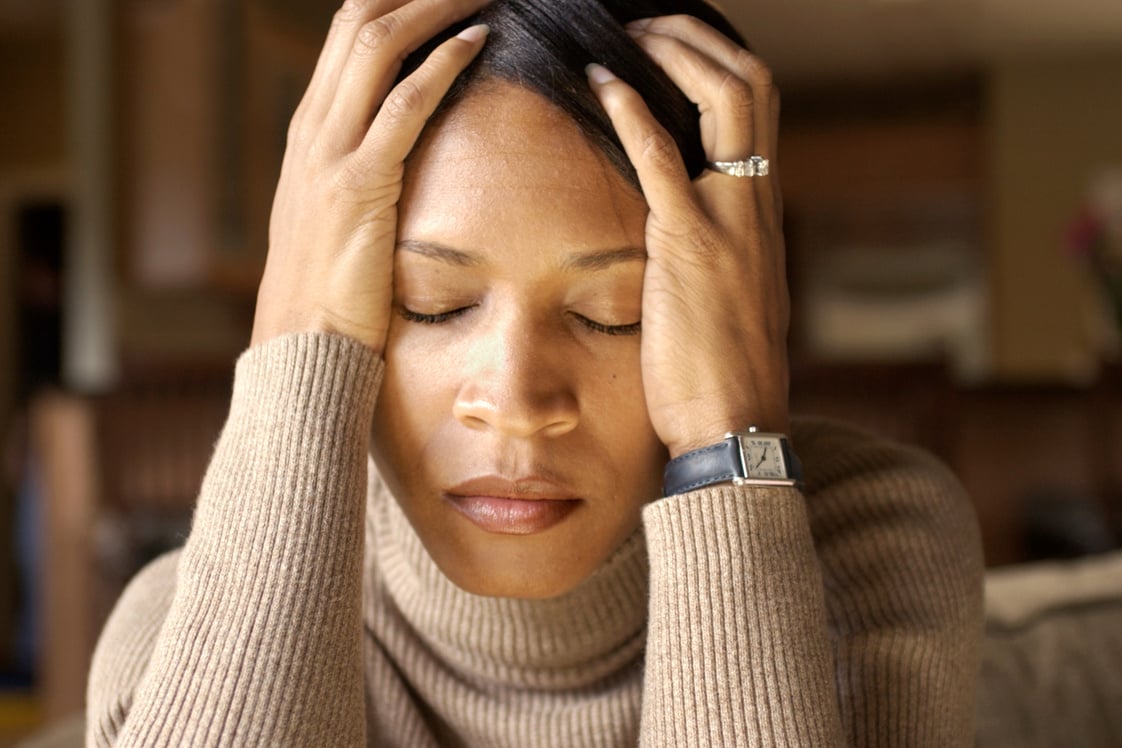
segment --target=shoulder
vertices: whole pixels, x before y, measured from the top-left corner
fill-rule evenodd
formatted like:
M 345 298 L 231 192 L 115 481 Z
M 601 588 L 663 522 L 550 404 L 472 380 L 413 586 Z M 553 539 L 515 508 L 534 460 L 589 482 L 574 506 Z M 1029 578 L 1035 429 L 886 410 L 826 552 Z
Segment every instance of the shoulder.
M 919 448 L 898 443 L 847 423 L 825 419 L 804 417 L 792 419 L 792 441 L 806 472 L 806 491 L 811 494 L 830 488 L 836 488 L 838 483 L 859 482 L 872 479 L 912 482 L 935 482 L 943 485 L 945 489 L 961 495 L 962 491 L 953 473 L 933 455 Z
M 922 449 L 894 442 L 851 425 L 829 420 L 801 418 L 793 421 L 791 442 L 803 465 L 805 478 L 804 489 L 812 519 L 824 520 L 838 513 L 870 517 L 906 511 L 913 519 L 920 516 L 941 517 L 940 523 L 953 520 L 968 537 L 963 540 L 977 540 L 968 535 L 976 532 L 974 511 L 971 500 L 953 472 L 939 459 Z
M 122 723 L 135 691 L 149 663 L 157 637 L 169 612 L 174 596 L 180 551 L 176 550 L 159 557 L 150 563 L 132 579 L 118 600 L 102 631 L 93 657 L 87 691 L 87 706 L 90 729 L 102 733 L 115 733 Z
M 841 597 L 880 599 L 905 598 L 928 614 L 937 615 L 932 606 L 943 604 L 940 615 L 980 615 L 981 582 L 984 567 L 980 539 L 973 503 L 952 471 L 934 456 L 918 448 L 902 445 L 839 422 L 805 419 L 794 422 L 791 438 L 805 470 L 804 492 L 810 524 L 826 587 Z M 847 601 L 834 601 L 844 607 Z

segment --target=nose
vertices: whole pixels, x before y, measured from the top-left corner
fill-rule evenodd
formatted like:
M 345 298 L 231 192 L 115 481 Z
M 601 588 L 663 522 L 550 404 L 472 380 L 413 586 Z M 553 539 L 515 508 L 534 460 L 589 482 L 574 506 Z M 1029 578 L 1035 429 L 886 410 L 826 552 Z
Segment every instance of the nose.
M 461 423 L 475 430 L 495 432 L 504 436 L 523 438 L 538 436 L 557 437 L 572 431 L 579 420 L 579 406 L 571 362 L 564 361 L 563 343 L 529 320 L 507 320 L 477 331 L 469 342 L 464 376 L 453 406 L 454 415 Z

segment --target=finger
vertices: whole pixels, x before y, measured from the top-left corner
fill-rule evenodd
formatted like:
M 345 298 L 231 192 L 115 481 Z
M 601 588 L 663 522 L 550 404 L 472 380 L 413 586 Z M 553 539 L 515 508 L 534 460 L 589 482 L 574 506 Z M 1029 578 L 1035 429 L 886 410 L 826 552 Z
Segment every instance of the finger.
M 317 124 L 321 121 L 332 103 L 340 74 L 351 53 L 358 30 L 368 21 L 397 9 L 411 0 L 346 0 L 335 12 L 325 41 L 306 92 L 297 111 Z
M 481 50 L 489 32 L 487 25 L 474 25 L 439 46 L 419 68 L 402 81 L 389 93 L 374 119 L 356 155 L 361 169 L 365 170 L 375 162 L 396 165 L 402 163 L 413 148 L 424 127 L 455 80 Z
M 692 16 L 678 15 L 639 20 L 628 24 L 628 29 L 644 34 L 654 34 L 674 38 L 702 52 L 722 67 L 732 72 L 751 85 L 754 104 L 754 123 L 760 133 L 765 131 L 761 128 L 768 127 L 767 138 L 757 138 L 757 146 L 769 146 L 770 158 L 774 158 L 776 153 L 777 129 L 771 125 L 777 124 L 777 91 L 771 70 L 760 58 L 707 24 Z
M 391 88 L 405 58 L 442 30 L 483 7 L 490 0 L 415 0 L 391 12 L 368 21 L 359 28 L 353 40 L 351 53 L 342 70 L 331 107 L 324 124 L 346 143 L 357 143 L 362 140 L 376 112 Z
M 698 49 L 702 49 L 721 65 L 729 69 L 743 73 L 746 78 L 753 78 L 748 67 L 759 67 L 760 73 L 770 78 L 770 71 L 757 57 L 731 39 L 697 18 L 689 15 L 672 15 L 634 21 L 627 24 L 628 29 L 674 37 Z
M 748 82 L 692 46 L 674 37 L 655 33 L 637 32 L 636 41 L 664 71 L 681 91 L 700 109 L 702 144 L 707 157 L 714 161 L 734 161 L 755 153 L 755 136 L 758 131 L 753 113 L 754 103 L 752 88 Z
M 588 66 L 587 73 L 593 90 L 611 121 L 638 175 L 644 196 L 653 213 L 679 217 L 696 213 L 697 209 L 688 173 L 675 141 L 658 122 L 638 93 L 603 66 L 594 64 Z

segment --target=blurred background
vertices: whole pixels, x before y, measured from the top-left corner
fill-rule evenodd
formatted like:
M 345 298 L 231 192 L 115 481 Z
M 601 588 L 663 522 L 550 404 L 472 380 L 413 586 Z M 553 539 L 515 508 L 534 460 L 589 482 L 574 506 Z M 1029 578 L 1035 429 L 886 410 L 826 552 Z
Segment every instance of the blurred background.
M 954 469 L 975 499 L 989 566 L 1104 552 L 1118 545 L 1122 498 L 1122 5 L 1117 0 L 726 0 L 724 8 L 772 66 L 785 98 L 781 157 L 794 310 L 792 402 L 796 411 L 838 416 L 934 451 Z M 248 342 L 255 292 L 266 250 L 266 224 L 288 120 L 310 75 L 336 0 L 0 0 L 0 624 L 0 744 L 82 706 L 86 664 L 101 623 L 125 580 L 151 556 L 183 540 L 200 476 L 224 417 L 234 360 Z

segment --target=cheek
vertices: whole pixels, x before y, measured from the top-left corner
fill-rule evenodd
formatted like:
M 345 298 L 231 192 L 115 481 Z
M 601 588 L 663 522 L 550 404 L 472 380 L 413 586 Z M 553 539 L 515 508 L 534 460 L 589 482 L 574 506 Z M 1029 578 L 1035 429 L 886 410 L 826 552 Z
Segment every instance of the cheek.
M 651 423 L 644 395 L 639 357 L 637 350 L 631 355 L 618 358 L 605 376 L 595 377 L 591 380 L 599 382 L 594 397 L 585 397 L 586 427 L 597 432 L 597 442 L 611 450 L 611 461 L 624 481 L 635 481 L 632 490 L 639 489 L 645 498 L 652 499 L 661 495 L 662 473 L 668 456 Z
M 456 369 L 445 347 L 424 344 L 423 336 L 411 335 L 404 321 L 393 320 L 386 345 L 384 375 L 374 415 L 372 442 L 377 456 L 390 457 L 401 467 L 416 464 L 445 416 L 450 413 L 455 392 L 451 375 Z

